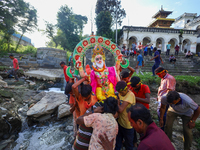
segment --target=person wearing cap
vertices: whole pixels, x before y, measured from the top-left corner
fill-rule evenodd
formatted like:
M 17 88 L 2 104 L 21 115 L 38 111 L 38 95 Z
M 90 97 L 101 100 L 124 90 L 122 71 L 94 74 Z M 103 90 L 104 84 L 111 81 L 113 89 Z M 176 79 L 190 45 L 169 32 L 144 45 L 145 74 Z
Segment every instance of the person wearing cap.
M 123 81 L 119 81 L 116 85 L 116 91 L 118 91 L 119 95 L 119 99 L 121 104 L 118 105 L 119 109 L 118 110 L 119 115 L 118 122 L 119 127 L 118 134 L 116 140 L 116 145 L 115 150 L 121 150 L 123 139 L 125 139 L 125 146 L 126 150 L 133 150 L 134 146 L 134 129 L 131 125 L 131 124 L 128 119 L 128 114 L 126 110 L 132 106 L 130 105 L 135 105 L 136 101 L 135 100 L 135 95 L 128 89 L 127 84 L 127 83 Z
M 161 97 L 166 94 L 170 91 L 174 91 L 176 86 L 176 81 L 174 77 L 172 75 L 168 74 L 167 70 L 166 70 L 162 67 L 160 67 L 155 70 L 155 74 L 159 76 L 158 77 L 162 78 L 161 79 L 160 87 L 159 87 L 157 96 L 158 104 L 157 110 L 158 118 L 159 119 L 160 119 L 160 115 L 161 101 Z M 164 121 L 164 125 L 165 125 L 166 119 L 166 113 L 168 108 L 167 106 L 166 112 L 165 110 L 163 121 Z M 160 129 L 164 130 L 164 126 Z
M 192 142 L 192 128 L 196 127 L 195 126 L 195 122 L 198 117 L 200 114 L 200 107 L 187 95 L 183 93 L 179 93 L 175 91 L 169 91 L 167 95 L 162 96 L 161 100 L 160 119 L 159 123 L 161 127 L 165 124 L 164 123 L 163 119 L 166 107 L 166 105 L 169 105 L 169 108 L 167 112 L 167 118 L 166 122 L 165 131 L 166 135 L 168 136 L 171 141 L 172 139 L 172 129 L 174 120 L 179 116 L 182 120 L 183 124 L 184 145 L 184 150 L 190 150 L 190 149 Z
M 135 76 L 134 75 L 131 79 L 131 88 L 132 86 L 131 90 L 134 94 L 136 99 L 136 103 L 140 103 L 144 105 L 147 109 L 149 109 L 150 97 L 150 90 L 148 86 L 148 85 L 143 84 L 141 83 L 141 79 L 139 77 Z

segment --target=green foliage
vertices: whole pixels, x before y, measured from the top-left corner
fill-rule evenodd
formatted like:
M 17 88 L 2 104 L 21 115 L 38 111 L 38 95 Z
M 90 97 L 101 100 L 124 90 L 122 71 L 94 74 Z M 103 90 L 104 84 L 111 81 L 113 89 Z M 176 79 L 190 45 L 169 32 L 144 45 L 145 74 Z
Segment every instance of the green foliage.
M 137 76 L 140 77 L 140 78 L 142 82 L 143 83 L 148 85 L 149 84 L 154 84 L 152 83 L 160 84 L 161 79 L 160 78 L 156 76 L 152 76 L 152 73 L 150 72 L 144 72 L 144 75 L 140 74 L 138 74 L 134 73 L 133 76 Z
M 19 29 L 22 33 L 20 38 L 16 47 L 16 51 L 20 43 L 21 39 L 26 32 L 31 32 L 35 29 L 37 28 L 37 10 L 32 6 L 28 3 L 26 3 L 26 8 L 27 8 L 24 14 L 21 18 L 17 26 L 18 26 Z
M 179 75 L 175 76 L 176 81 L 184 82 L 183 81 L 189 82 L 187 83 L 191 86 L 196 86 L 194 85 L 199 86 L 200 86 L 200 76 L 188 76 L 184 75 L 186 76 L 182 75 Z
M 176 77 L 175 75 L 176 82 L 180 82 L 179 83 L 183 82 L 187 82 L 189 84 L 187 85 L 194 86 L 200 86 L 200 76 L 195 76 L 181 75 L 177 75 Z M 153 83 L 160 84 L 160 80 L 162 80 L 157 76 L 152 76 L 152 73 L 150 72 L 145 72 L 144 75 L 134 73 L 133 76 L 139 76 L 144 84 L 151 84 Z
M 57 40 L 55 33 L 56 35 L 55 31 L 56 33 L 56 25 L 53 25 L 53 24 L 46 21 L 45 20 L 46 30 L 44 32 L 47 36 L 50 40 L 51 38 L 51 43 L 49 43 L 51 46 L 52 48 L 54 44 L 55 46 L 56 49 L 58 45 L 58 38 Z
M 113 33 L 111 29 L 112 18 L 110 12 L 108 11 L 103 11 L 99 13 L 96 18 L 97 34 L 99 36 L 107 37 L 108 38 L 112 38 L 113 34 Z
M 97 0 L 95 11 L 95 12 L 98 16 L 103 10 L 103 12 L 108 11 L 111 13 L 112 19 L 113 21 L 111 22 L 115 23 L 116 21 L 116 17 L 117 19 L 117 21 L 120 26 L 121 26 L 122 20 L 122 19 L 126 17 L 126 13 L 124 9 L 122 8 L 121 7 L 121 1 L 119 0 Z M 117 5 L 117 10 L 116 8 Z
M 78 15 L 73 13 L 72 9 L 70 9 L 66 4 L 65 6 L 61 6 L 57 14 L 57 27 L 61 30 L 57 32 L 58 37 L 56 38 L 62 39 L 60 42 L 60 44 L 63 48 L 64 50 L 67 49 L 71 51 L 73 51 L 73 50 L 78 42 L 80 41 L 82 36 L 82 31 L 85 23 L 86 25 L 87 21 L 87 17 L 85 16 Z
M 197 121 L 195 124 L 196 129 L 200 132 L 200 121 Z
M 6 46 L 8 51 L 13 51 L 13 49 L 12 45 L 10 45 L 12 41 L 11 42 L 11 37 L 12 35 L 15 31 L 16 26 L 18 26 L 18 28 L 20 28 L 24 26 L 28 26 L 26 27 L 30 28 L 25 30 L 32 30 L 32 26 L 28 23 L 27 24 L 27 20 L 30 20 L 30 16 L 28 19 L 27 14 L 31 14 L 32 15 L 37 12 L 36 11 L 35 9 L 31 9 L 34 7 L 31 7 L 29 3 L 27 3 L 23 0 L 1 0 L 0 3 L 1 8 L 0 10 L 0 14 L 2 21 L 0 21 L 0 28 L 3 33 L 3 37 L 0 43 L 0 46 L 5 48 Z M 8 44 L 6 45 L 2 45 L 6 43 Z M 23 29 L 25 29 L 24 27 Z M 30 13 L 27 13 L 28 12 Z

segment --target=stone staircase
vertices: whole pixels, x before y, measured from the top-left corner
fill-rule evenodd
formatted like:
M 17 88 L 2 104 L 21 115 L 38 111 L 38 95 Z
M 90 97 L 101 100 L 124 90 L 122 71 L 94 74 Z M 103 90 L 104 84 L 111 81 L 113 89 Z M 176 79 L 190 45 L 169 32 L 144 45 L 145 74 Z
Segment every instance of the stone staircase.
M 174 57 L 176 57 L 176 61 L 175 65 L 170 63 L 169 60 L 169 56 L 166 56 L 165 53 L 161 54 L 162 59 L 164 63 L 159 66 L 163 67 L 168 70 L 169 73 L 173 75 L 200 75 L 200 57 L 195 56 L 191 59 L 192 58 L 185 58 L 185 54 L 181 53 L 177 56 Z M 142 67 L 142 71 L 145 72 L 152 72 L 152 67 L 154 63 L 154 60 L 152 61 L 149 60 L 154 56 L 143 56 L 144 62 L 144 67 Z M 130 64 L 131 67 L 135 68 L 137 61 L 136 57 L 129 56 L 127 59 L 129 60 Z

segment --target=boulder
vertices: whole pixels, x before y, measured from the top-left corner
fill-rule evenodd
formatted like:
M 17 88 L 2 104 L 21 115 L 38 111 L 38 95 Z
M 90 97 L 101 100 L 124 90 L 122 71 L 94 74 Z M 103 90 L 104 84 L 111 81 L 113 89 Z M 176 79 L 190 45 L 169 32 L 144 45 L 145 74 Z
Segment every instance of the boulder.
M 32 99 L 38 101 L 42 99 L 46 94 L 47 93 L 43 91 L 33 97 Z
M 58 109 L 58 119 L 59 119 L 63 117 L 67 116 L 71 114 L 70 110 L 70 106 L 67 104 L 63 104 L 59 106 Z
M 62 93 L 48 92 L 43 98 L 27 111 L 27 116 L 39 117 L 39 116 L 53 113 L 56 108 L 60 105 L 66 102 L 66 98 L 65 94 Z
M 6 84 L 8 83 L 0 79 L 0 87 L 7 87 L 8 85 Z

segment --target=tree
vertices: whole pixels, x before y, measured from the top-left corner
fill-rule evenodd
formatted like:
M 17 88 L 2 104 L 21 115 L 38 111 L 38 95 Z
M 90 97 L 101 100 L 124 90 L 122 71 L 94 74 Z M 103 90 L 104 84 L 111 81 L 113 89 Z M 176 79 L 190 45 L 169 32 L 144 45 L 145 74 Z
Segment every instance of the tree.
M 97 33 L 97 35 L 106 37 L 108 38 L 112 38 L 112 35 L 113 33 L 111 29 L 112 19 L 111 15 L 109 11 L 102 11 L 97 15 L 96 19 Z
M 52 40 L 55 44 L 56 49 L 58 45 L 58 42 L 55 33 L 56 35 L 55 31 L 56 33 L 56 26 L 46 21 L 45 22 L 46 26 L 46 30 L 43 32 L 48 35 L 46 36 L 50 39 L 52 39 Z
M 19 17 L 23 16 L 25 12 L 26 8 L 26 2 L 25 4 L 24 0 L 1 0 L 0 3 L 0 28 L 1 30 L 4 34 L 3 39 L 2 41 L 6 40 L 8 45 L 8 51 L 9 49 L 10 43 L 12 34 L 15 32 L 15 28 L 14 28 L 18 21 Z M 1 44 L 2 46 L 2 43 Z
M 37 28 L 37 10 L 32 6 L 29 5 L 31 4 L 27 3 L 27 9 L 25 13 L 21 18 L 21 19 L 18 24 L 19 31 L 20 29 L 22 33 L 18 42 L 17 46 L 16 47 L 15 49 L 16 51 L 18 47 L 23 36 L 26 32 L 32 32 L 33 30 Z
M 57 25 L 58 27 L 62 32 L 65 37 L 65 43 L 63 43 L 63 41 L 61 46 L 65 49 L 68 49 L 72 51 L 76 45 L 81 39 L 82 34 L 82 30 L 84 26 L 87 22 L 87 17 L 79 15 L 74 14 L 72 10 L 66 4 L 65 6 L 61 6 L 57 15 Z
M 109 11 L 111 14 L 113 21 L 114 24 L 116 22 L 116 18 L 117 16 L 117 21 L 120 26 L 121 26 L 122 20 L 122 19 L 126 17 L 126 13 L 124 9 L 125 8 L 120 8 L 122 7 L 121 5 L 121 1 L 119 0 L 97 0 L 95 12 L 98 15 L 100 12 L 105 11 Z

